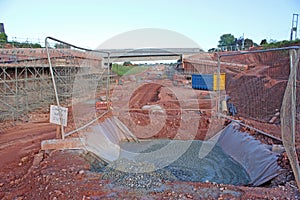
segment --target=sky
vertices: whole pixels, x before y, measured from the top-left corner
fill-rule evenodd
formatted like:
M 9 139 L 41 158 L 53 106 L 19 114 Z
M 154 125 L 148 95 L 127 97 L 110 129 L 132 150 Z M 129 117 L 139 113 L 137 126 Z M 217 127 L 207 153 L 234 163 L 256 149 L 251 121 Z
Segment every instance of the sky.
M 244 38 L 248 38 L 259 44 L 262 39 L 281 41 L 282 40 L 289 40 L 293 13 L 300 14 L 300 0 L 294 0 L 185 0 L 104 0 L 0 0 L 0 22 L 4 23 L 6 33 L 9 40 L 17 37 L 17 40 L 44 41 L 45 37 L 49 36 L 80 46 L 93 49 L 104 43 L 115 36 L 138 29 L 163 29 L 183 35 L 196 43 L 205 50 L 212 48 L 217 47 L 221 35 L 229 33 L 238 38 L 244 35 Z M 300 23 L 298 23 L 298 38 L 300 38 Z

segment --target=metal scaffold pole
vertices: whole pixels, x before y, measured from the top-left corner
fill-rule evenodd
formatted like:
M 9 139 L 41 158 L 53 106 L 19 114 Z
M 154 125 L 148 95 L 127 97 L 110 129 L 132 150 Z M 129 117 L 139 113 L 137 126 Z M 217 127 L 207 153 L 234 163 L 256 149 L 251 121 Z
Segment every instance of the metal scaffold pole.
M 62 121 L 62 112 L 60 108 L 60 104 L 58 95 L 57 90 L 56 84 L 54 76 L 54 74 L 51 61 L 50 56 L 49 49 L 48 45 L 49 45 L 47 41 L 48 37 L 45 40 L 45 45 L 48 59 L 50 70 L 51 75 L 52 79 L 52 83 L 54 88 L 55 97 L 57 105 L 59 109 L 58 112 L 59 110 L 60 121 L 61 127 L 60 125 L 61 129 L 61 136 L 63 140 L 65 138 L 64 133 L 64 127 Z
M 106 54 L 108 61 L 107 75 L 106 86 L 106 92 L 107 100 L 109 100 L 110 80 L 110 52 L 98 50 L 93 50 L 80 47 L 71 44 L 51 37 L 46 37 L 45 40 L 46 52 L 47 50 L 48 63 L 50 67 L 50 72 L 54 90 L 55 97 L 58 108 L 61 108 L 62 102 L 66 103 L 71 99 L 73 94 L 72 91 L 77 94 L 80 91 L 74 91 L 73 87 L 74 81 L 77 77 L 83 78 L 83 81 L 87 81 L 91 84 L 91 81 L 95 84 L 93 77 L 98 74 L 102 73 L 98 71 L 93 71 L 89 72 L 87 71 L 95 61 L 93 55 L 87 56 L 88 54 L 83 55 L 79 53 L 93 52 L 101 54 Z M 48 39 L 57 42 L 63 47 L 74 48 L 74 52 L 81 55 L 77 57 L 71 54 L 70 51 L 62 51 L 56 48 L 56 52 L 64 54 L 62 57 L 57 56 L 54 52 L 52 58 L 50 54 Z M 60 118 L 60 127 L 62 139 L 70 135 L 69 133 L 65 134 L 64 127 L 62 120 L 62 110 L 58 109 Z M 69 59 L 73 59 L 72 62 L 65 63 L 66 53 Z M 79 67 L 80 67 L 83 73 L 82 74 L 78 73 Z M 75 59 L 80 59 L 84 62 L 79 64 L 79 60 Z M 80 89 L 82 85 L 78 85 L 79 89 Z M 54 68 L 53 61 L 56 63 Z M 51 48 L 51 53 L 53 51 Z M 100 56 L 101 60 L 103 58 Z

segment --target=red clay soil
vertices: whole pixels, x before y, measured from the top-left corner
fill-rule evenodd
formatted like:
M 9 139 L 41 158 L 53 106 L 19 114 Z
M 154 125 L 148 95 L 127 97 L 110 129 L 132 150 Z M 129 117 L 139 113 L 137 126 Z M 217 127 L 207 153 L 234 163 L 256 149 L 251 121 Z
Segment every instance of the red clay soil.
M 254 54 L 226 56 L 222 57 L 220 61 L 244 64 L 248 65 L 248 70 L 244 71 L 233 71 L 228 67 L 221 68 L 221 71 L 226 72 L 226 92 L 231 98 L 231 100 L 238 109 L 238 113 L 237 117 L 241 117 L 244 122 L 266 132 L 270 133 L 277 137 L 281 138 L 280 119 L 277 119 L 274 124 L 268 124 L 269 120 L 273 117 L 275 113 L 281 110 L 283 97 L 290 71 L 290 60 L 288 51 L 277 51 L 275 52 L 253 53 Z M 300 148 L 300 95 L 300 87 L 297 87 L 297 100 L 296 105 L 297 109 L 296 120 L 297 118 L 296 127 L 296 141 L 297 148 Z M 297 80 L 297 86 L 300 86 L 300 74 L 298 71 Z M 216 60 L 218 56 L 215 54 L 211 57 Z M 224 52 L 219 55 L 228 54 L 228 52 Z
M 223 68 L 222 71 L 226 72 L 226 93 L 232 98 L 232 102 L 235 103 L 239 110 L 239 115 L 245 117 L 261 121 L 266 122 L 276 113 L 276 109 L 280 110 L 283 97 L 289 74 L 290 64 L 288 51 L 281 51 L 279 52 L 270 52 L 241 55 L 236 55 L 227 57 L 221 57 L 221 61 L 244 64 L 249 65 L 248 70 L 236 73 L 227 68 Z
M 134 189 L 117 185 L 106 180 L 101 180 L 101 173 L 90 172 L 91 166 L 82 156 L 80 151 L 40 151 L 40 141 L 44 139 L 55 138 L 55 126 L 45 122 L 28 122 L 30 123 L 19 124 L 0 134 L 1 147 L 0 152 L 1 157 L 0 180 L 0 198 L 3 199 L 90 199 L 189 199 L 297 199 L 299 195 L 291 182 L 279 186 L 267 187 L 253 187 L 237 186 L 209 183 L 173 182 L 166 182 L 162 191 Z
M 184 140 L 193 139 L 197 139 L 201 140 L 208 139 L 207 131 L 211 120 L 210 115 L 193 110 L 184 110 L 181 105 L 175 94 L 166 86 L 158 83 L 149 83 L 143 85 L 135 90 L 135 91 L 130 99 L 129 108 L 131 109 L 130 114 L 131 119 L 130 121 L 123 119 L 125 124 L 130 128 L 137 125 L 146 126 L 150 123 L 149 110 L 142 110 L 143 105 L 158 105 L 165 110 L 166 121 L 163 127 L 154 135 L 151 133 L 148 135 L 142 134 L 135 132 L 136 136 L 143 139 L 156 138 L 181 139 Z M 190 107 L 196 108 L 211 109 L 212 105 L 211 99 L 204 99 L 203 98 L 198 90 L 198 98 L 194 99 L 198 105 L 191 105 Z M 186 134 L 178 134 L 178 130 L 180 126 L 183 126 L 182 122 L 183 112 L 188 113 L 191 118 L 188 126 L 184 128 Z M 198 128 L 195 134 L 188 134 L 193 132 L 194 127 L 190 124 L 198 124 Z M 189 96 L 184 99 L 188 101 Z
M 0 134 L 0 199 L 52 199 L 158 199 L 299 199 L 300 195 L 295 185 L 286 155 L 282 154 L 277 162 L 286 169 L 286 173 L 262 187 L 235 186 L 210 183 L 166 182 L 162 190 L 143 190 L 124 187 L 102 179 L 100 173 L 91 172 L 91 164 L 83 158 L 81 152 L 75 151 L 40 151 L 41 141 L 55 137 L 56 126 L 48 123 L 49 118 L 48 114 L 38 114 L 27 123 L 21 123 L 3 130 Z M 255 55 L 241 58 L 235 57 L 228 61 L 234 61 L 249 65 L 251 69 L 246 73 L 237 74 L 227 69 L 223 69 L 228 73 L 227 91 L 238 108 L 239 114 L 238 118 L 275 136 L 280 138 L 280 129 L 278 125 L 265 123 L 274 113 L 270 111 L 280 108 L 280 104 L 286 76 L 288 67 L 282 69 L 278 63 L 272 64 L 271 59 L 277 55 L 264 55 L 260 57 Z M 141 138 L 152 138 L 207 139 L 207 132 L 209 125 L 214 122 L 208 109 L 214 107 L 213 103 L 207 103 L 207 95 L 197 91 L 195 99 L 199 100 L 199 108 L 205 104 L 204 108 L 205 112 L 187 111 L 180 109 L 180 105 L 176 95 L 172 95 L 172 91 L 168 91 L 166 84 L 150 83 L 137 88 L 130 98 L 129 104 L 131 120 L 122 119 L 129 128 L 138 124 L 144 127 L 150 123 L 149 111 L 140 109 L 145 105 L 158 105 L 166 110 L 166 122 L 161 130 L 155 135 L 136 135 Z M 181 117 L 187 113 L 199 120 L 197 134 L 191 138 L 187 135 L 175 136 L 181 124 Z M 250 91 L 251 95 L 256 94 L 258 99 L 273 99 L 267 110 L 263 109 L 265 103 L 261 102 L 249 107 L 246 103 L 252 101 L 248 95 L 242 95 L 238 92 L 245 92 L 253 84 L 267 92 L 263 94 Z M 272 144 L 278 142 L 249 130 L 245 130 L 266 144 Z M 71 130 L 75 127 L 70 116 Z M 254 107 L 262 111 L 256 112 L 252 111 Z M 194 124 L 194 118 L 191 117 L 190 125 Z M 297 137 L 297 145 L 300 146 L 299 137 Z M 270 63 L 275 67 L 270 70 Z M 290 66 L 283 60 L 284 65 Z M 262 62 L 266 65 L 257 65 Z M 262 75 L 267 71 L 267 76 Z M 187 132 L 191 127 L 186 127 Z M 249 114 L 251 118 L 245 118 Z

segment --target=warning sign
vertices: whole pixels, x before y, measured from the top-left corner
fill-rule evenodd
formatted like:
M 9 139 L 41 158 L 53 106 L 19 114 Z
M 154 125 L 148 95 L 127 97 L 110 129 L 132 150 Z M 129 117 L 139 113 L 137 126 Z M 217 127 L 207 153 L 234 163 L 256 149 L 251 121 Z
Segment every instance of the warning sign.
M 59 125 L 67 126 L 67 122 L 68 108 L 55 106 L 56 105 L 51 105 L 50 108 L 50 123 L 56 124 Z

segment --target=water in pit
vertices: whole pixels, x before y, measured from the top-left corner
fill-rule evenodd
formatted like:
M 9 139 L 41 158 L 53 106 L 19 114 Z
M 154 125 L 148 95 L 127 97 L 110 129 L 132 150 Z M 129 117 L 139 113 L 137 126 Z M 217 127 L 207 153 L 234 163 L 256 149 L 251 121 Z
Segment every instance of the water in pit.
M 190 141 L 152 140 L 150 141 L 142 141 L 138 143 L 128 142 L 123 142 L 120 144 L 121 148 L 121 154 L 119 159 L 107 165 L 97 162 L 92 162 L 92 167 L 94 170 L 102 173 L 104 179 L 110 179 L 118 183 L 127 185 L 130 180 L 134 187 L 151 187 L 144 184 L 145 183 L 149 183 L 149 181 L 156 186 L 166 181 L 172 181 L 211 182 L 238 185 L 247 185 L 250 181 L 250 177 L 242 166 L 223 151 L 221 147 L 217 144 L 212 149 L 204 158 L 200 159 L 199 156 L 199 150 L 204 141 Z M 154 152 L 163 149 L 163 153 L 155 154 L 150 154 L 152 158 L 149 164 L 143 155 Z M 169 156 L 177 155 L 182 152 L 174 161 L 167 165 L 161 163 L 171 160 Z M 139 168 L 148 169 L 149 172 L 142 173 L 134 168 Z M 187 143 L 188 147 L 185 151 L 181 151 Z

